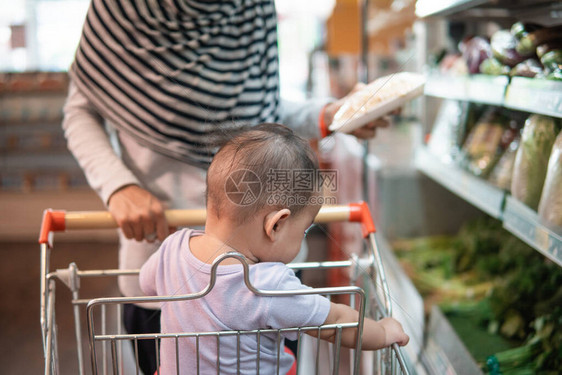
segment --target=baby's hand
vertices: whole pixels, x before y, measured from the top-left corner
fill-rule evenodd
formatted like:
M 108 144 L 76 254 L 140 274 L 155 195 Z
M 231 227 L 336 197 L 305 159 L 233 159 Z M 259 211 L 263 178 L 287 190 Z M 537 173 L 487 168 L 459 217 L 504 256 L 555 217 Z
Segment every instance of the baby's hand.
M 401 324 L 393 318 L 384 318 L 379 321 L 385 331 L 385 347 L 389 346 L 396 343 L 400 346 L 405 346 L 409 341 L 409 337 L 404 331 Z

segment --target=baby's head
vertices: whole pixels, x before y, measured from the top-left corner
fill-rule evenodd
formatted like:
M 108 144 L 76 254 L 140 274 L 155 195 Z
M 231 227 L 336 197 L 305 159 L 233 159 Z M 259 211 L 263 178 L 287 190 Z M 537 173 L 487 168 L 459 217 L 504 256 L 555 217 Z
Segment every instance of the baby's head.
M 241 131 L 236 134 L 222 146 L 213 159 L 207 174 L 207 210 L 209 219 L 207 225 L 212 224 L 229 225 L 234 228 L 253 226 L 257 242 L 260 237 L 263 247 L 269 242 L 284 242 L 284 246 L 297 251 L 305 231 L 312 222 L 319 209 L 319 205 L 313 205 L 314 197 L 320 194 L 316 181 L 318 162 L 315 154 L 306 141 L 296 135 L 287 127 L 277 124 L 262 124 Z

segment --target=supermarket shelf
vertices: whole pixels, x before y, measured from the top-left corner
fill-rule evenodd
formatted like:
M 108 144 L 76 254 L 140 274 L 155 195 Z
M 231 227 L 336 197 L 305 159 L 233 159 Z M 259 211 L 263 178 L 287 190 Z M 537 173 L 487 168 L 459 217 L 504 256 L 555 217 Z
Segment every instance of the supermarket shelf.
M 533 79 L 521 77 L 513 77 L 506 90 L 505 103 L 506 107 L 518 110 L 532 112 L 562 118 L 562 82 L 537 79 Z
M 506 76 L 505 76 L 472 75 L 468 81 L 468 90 L 467 95 L 469 101 L 477 102 L 487 104 L 500 106 L 504 104 L 504 97 L 510 79 Z
M 416 3 L 416 14 L 418 17 L 441 16 L 452 14 L 472 8 L 489 2 L 489 0 L 445 0 L 441 1 L 427 0 L 418 0 Z
M 501 219 L 504 200 L 506 195 L 504 191 L 491 185 L 485 181 L 473 175 L 454 166 L 445 165 L 436 157 L 424 148 L 419 148 L 416 153 L 416 167 L 425 174 L 452 192 L 470 203 L 494 218 Z
M 417 16 L 422 18 L 435 16 L 460 18 L 469 19 L 491 19 L 510 20 L 510 22 L 517 20 L 528 22 L 533 22 L 548 26 L 556 25 L 560 23 L 560 11 L 562 7 L 559 1 L 553 0 L 449 0 L 437 1 L 433 0 L 417 0 L 415 12 Z
M 537 113 L 562 118 L 562 82 L 541 79 L 520 77 L 512 77 L 510 81 L 507 76 L 498 76 L 476 75 L 461 77 L 452 77 L 433 74 L 428 76 L 424 91 L 425 95 L 442 98 L 475 102 L 492 105 L 501 106 L 521 111 Z
M 446 165 L 440 162 L 438 158 L 424 148 L 419 148 L 416 153 L 416 168 L 450 191 L 494 218 L 502 220 L 504 228 L 562 267 L 562 234 L 560 229 L 548 225 L 541 221 L 536 212 L 503 191 L 491 185 L 487 182 L 473 175 L 454 166 Z
M 498 76 L 478 75 L 459 77 L 454 77 L 434 75 L 430 75 L 427 80 L 424 93 L 427 95 L 442 98 L 476 102 L 492 105 L 503 106 L 505 94 L 509 81 L 508 76 Z
M 430 374 L 444 374 L 471 375 L 482 374 L 482 371 L 474 359 L 468 351 L 462 341 L 441 311 L 438 306 L 434 305 L 430 314 L 427 333 L 426 345 L 422 355 L 424 363 Z
M 432 74 L 433 75 L 428 76 L 424 89 L 424 94 L 430 96 L 448 99 L 463 100 L 468 100 L 468 84 L 469 76 L 463 76 L 457 77 Z
M 510 196 L 508 196 L 506 202 L 505 210 L 503 216 L 503 224 L 506 229 L 525 242 L 562 267 L 562 234 L 560 230 L 551 227 L 542 223 L 536 212 Z

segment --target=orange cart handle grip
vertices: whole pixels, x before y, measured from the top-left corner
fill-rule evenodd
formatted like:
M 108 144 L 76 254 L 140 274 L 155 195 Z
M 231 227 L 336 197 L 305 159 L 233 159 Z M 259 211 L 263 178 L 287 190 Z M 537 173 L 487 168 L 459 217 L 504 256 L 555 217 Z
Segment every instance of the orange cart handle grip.
M 39 243 L 49 243 L 49 235 L 53 232 L 63 232 L 67 230 L 92 229 L 108 229 L 117 228 L 117 223 L 108 211 L 72 211 L 68 212 L 61 210 L 56 210 L 48 209 L 44 211 L 39 238 Z M 361 222 L 364 237 L 376 230 L 368 207 L 365 202 L 360 202 L 347 205 L 327 205 L 322 207 L 315 219 L 315 223 L 346 222 Z M 169 225 L 174 227 L 185 226 L 195 226 L 204 225 L 206 218 L 206 209 L 178 209 L 174 210 L 165 210 L 165 216 Z

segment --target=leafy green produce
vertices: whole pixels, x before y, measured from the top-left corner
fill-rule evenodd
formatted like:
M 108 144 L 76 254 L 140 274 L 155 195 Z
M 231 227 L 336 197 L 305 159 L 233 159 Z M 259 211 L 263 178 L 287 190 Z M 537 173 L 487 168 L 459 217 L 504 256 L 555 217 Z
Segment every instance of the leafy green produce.
M 562 368 L 562 268 L 546 259 L 535 250 L 503 229 L 500 221 L 487 217 L 466 223 L 456 236 L 439 236 L 396 242 L 397 254 L 405 264 L 416 268 L 412 279 L 417 287 L 421 287 L 427 299 L 438 295 L 439 306 L 451 322 L 471 352 L 483 365 L 483 370 L 491 374 L 515 375 L 520 374 L 558 374 L 558 369 Z M 470 295 L 467 291 L 485 285 L 488 289 L 483 293 Z
M 531 208 L 536 210 L 538 206 L 546 174 L 549 156 L 557 134 L 558 128 L 557 121 L 553 118 L 541 115 L 533 114 L 526 120 L 521 137 L 521 142 L 515 158 L 511 190 L 513 196 Z
M 540 346 L 536 344 L 531 345 L 526 345 L 500 352 L 487 358 L 486 364 L 489 374 L 506 374 L 504 375 L 535 374 L 536 370 L 532 364 L 534 358 L 540 350 Z

